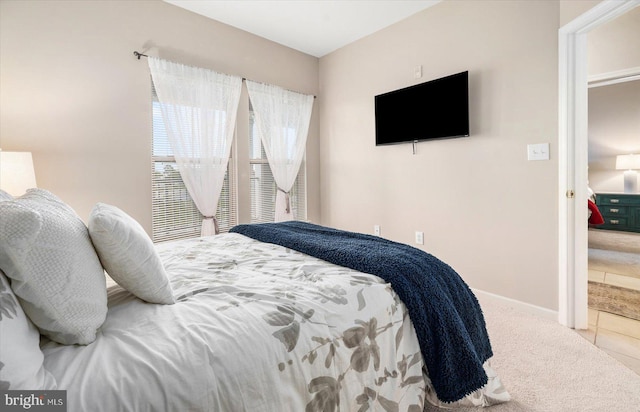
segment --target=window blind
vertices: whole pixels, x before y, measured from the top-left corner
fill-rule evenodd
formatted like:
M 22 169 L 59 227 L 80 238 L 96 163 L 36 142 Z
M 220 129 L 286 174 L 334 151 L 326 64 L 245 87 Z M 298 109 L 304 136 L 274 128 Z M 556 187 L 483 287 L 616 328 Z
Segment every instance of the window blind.
M 155 89 L 152 86 L 152 123 L 153 127 L 152 140 L 152 237 L 154 242 L 158 242 L 200 236 L 202 221 L 203 217 L 198 210 L 187 190 L 179 173 L 170 145 Z M 233 161 L 233 156 L 230 157 L 216 214 L 220 232 L 226 232 L 237 223 L 236 191 Z
M 251 183 L 250 187 L 251 191 L 251 223 L 264 223 L 273 222 L 275 218 L 275 202 L 277 187 L 269 166 L 268 161 L 257 130 L 254 113 L 250 106 L 249 148 L 250 148 Z M 290 200 L 292 209 L 297 220 L 306 220 L 307 216 L 306 197 L 306 186 L 305 161 L 303 160 L 295 182 L 290 193 Z

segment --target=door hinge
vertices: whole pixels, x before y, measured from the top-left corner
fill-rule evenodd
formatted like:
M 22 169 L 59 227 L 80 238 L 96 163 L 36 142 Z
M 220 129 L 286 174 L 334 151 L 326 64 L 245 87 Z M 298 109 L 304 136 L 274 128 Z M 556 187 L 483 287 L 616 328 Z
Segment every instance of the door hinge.
M 567 190 L 566 193 L 566 197 L 569 198 L 574 198 L 575 196 L 575 192 L 572 190 Z

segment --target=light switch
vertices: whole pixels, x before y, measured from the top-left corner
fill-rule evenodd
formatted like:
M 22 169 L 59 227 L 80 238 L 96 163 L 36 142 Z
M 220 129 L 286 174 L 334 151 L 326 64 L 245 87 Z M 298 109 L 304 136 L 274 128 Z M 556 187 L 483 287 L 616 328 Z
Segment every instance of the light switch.
M 527 147 L 528 160 L 549 160 L 549 143 L 542 143 L 538 144 L 529 144 Z

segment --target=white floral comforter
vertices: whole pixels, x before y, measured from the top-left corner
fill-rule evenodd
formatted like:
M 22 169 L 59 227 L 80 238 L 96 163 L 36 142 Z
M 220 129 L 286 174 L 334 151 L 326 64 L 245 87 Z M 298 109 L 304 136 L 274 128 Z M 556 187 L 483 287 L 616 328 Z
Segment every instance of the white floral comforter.
M 177 303 L 173 305 L 146 304 L 117 286 L 109 289 L 109 313 L 96 341 L 88 346 L 65 346 L 50 342 L 44 343 L 45 366 L 56 378 L 59 389 L 67 389 L 69 411 L 252 411 L 422 411 L 426 398 L 437 402 L 425 373 L 417 339 L 404 305 L 389 286 L 378 277 L 350 270 L 274 245 L 259 242 L 237 234 L 225 235 L 160 244 L 158 249 L 170 277 Z M 486 405 L 504 401 L 506 393 L 496 378 L 491 378 L 488 387 L 469 396 L 460 404 Z

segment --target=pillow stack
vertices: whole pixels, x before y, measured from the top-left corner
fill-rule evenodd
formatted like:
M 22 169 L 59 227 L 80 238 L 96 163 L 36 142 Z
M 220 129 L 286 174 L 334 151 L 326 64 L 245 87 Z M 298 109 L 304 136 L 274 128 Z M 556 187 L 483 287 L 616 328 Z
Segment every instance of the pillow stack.
M 0 189 L 0 348 L 0 390 L 45 390 L 57 388 L 56 380 L 44 367 L 44 356 L 39 346 L 41 334 L 61 344 L 88 344 L 96 340 L 97 332 L 107 317 L 107 299 L 104 270 L 123 287 L 146 302 L 170 304 L 175 302 L 167 275 L 151 240 L 141 226 L 132 218 L 116 207 L 103 204 L 96 205 L 91 214 L 88 228 L 71 208 L 50 192 L 42 189 L 30 189 L 26 194 L 16 199 Z
M 132 218 L 116 207 L 103 204 L 96 205 L 91 214 L 88 228 L 71 208 L 50 192 L 42 189 L 32 189 L 16 200 L 0 190 L 0 227 L 0 268 L 11 281 L 11 288 L 24 312 L 42 334 L 59 343 L 85 345 L 94 341 L 98 330 L 107 317 L 107 297 L 104 270 L 120 285 L 141 299 L 151 303 L 171 304 L 175 302 L 168 277 L 151 240 L 141 226 Z

